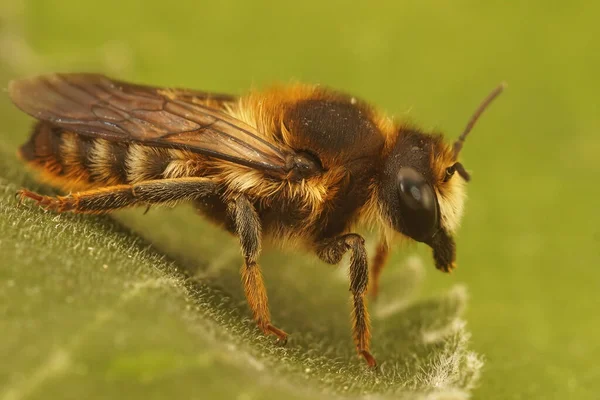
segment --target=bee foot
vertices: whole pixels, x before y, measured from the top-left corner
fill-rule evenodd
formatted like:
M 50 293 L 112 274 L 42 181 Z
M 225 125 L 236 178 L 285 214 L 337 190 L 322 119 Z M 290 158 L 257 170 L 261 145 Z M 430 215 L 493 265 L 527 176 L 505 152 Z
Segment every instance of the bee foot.
M 266 329 L 266 333 L 271 334 L 277 336 L 277 343 L 282 344 L 280 345 L 284 346 L 287 344 L 288 338 L 288 334 L 282 330 L 270 324 L 268 324 Z
M 363 351 L 359 351 L 360 356 L 362 356 L 370 368 L 375 369 L 377 368 L 377 363 L 375 359 L 372 354 L 369 351 L 365 350 L 361 350 Z
M 25 199 L 28 198 L 33 200 L 39 205 L 41 204 L 44 199 L 44 196 L 38 194 L 25 189 L 21 189 L 16 192 L 15 196 L 18 200 L 18 205 L 22 205 Z

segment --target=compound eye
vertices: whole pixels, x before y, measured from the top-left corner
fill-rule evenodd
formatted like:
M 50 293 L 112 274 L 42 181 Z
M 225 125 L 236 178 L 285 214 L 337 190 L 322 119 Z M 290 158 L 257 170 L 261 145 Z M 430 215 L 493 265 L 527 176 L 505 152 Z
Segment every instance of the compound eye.
M 403 232 L 414 239 L 420 241 L 426 240 L 434 234 L 438 223 L 438 209 L 437 200 L 433 189 L 423 176 L 410 167 L 402 167 L 398 173 L 398 184 L 400 203 L 402 215 L 401 216 Z
M 435 210 L 435 205 L 436 201 L 435 196 L 431 187 L 422 176 L 412 168 L 405 167 L 400 169 L 398 174 L 398 178 L 401 200 L 413 210 Z

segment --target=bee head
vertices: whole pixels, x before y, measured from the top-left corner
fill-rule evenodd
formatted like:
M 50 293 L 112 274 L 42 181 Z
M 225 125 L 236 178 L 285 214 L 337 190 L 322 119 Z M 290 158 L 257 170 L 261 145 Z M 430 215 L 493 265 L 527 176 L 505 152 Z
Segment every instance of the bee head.
M 441 134 L 426 134 L 414 129 L 400 127 L 395 145 L 385 161 L 379 196 L 383 209 L 395 230 L 416 241 L 425 243 L 433 249 L 433 256 L 437 268 L 447 273 L 455 267 L 455 243 L 452 236 L 459 226 L 466 196 L 465 185 L 471 178 L 457 158 L 466 138 L 479 117 L 491 102 L 495 98 L 502 92 L 505 84 L 501 84 L 483 101 L 472 116 L 463 132 L 452 146 L 446 144 Z
M 401 128 L 398 139 L 384 166 L 379 196 L 388 219 L 396 231 L 416 241 L 425 243 L 432 247 L 437 268 L 448 272 L 454 267 L 455 255 L 455 245 L 452 235 L 458 227 L 462 216 L 465 197 L 465 183 L 470 178 L 460 163 L 456 161 L 452 147 L 444 143 L 442 135 L 423 133 L 417 130 Z

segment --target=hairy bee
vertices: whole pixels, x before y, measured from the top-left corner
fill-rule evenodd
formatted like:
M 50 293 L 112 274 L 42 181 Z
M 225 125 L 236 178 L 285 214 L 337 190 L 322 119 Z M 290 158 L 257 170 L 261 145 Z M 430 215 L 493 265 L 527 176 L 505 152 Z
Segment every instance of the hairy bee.
M 19 108 L 38 120 L 29 141 L 21 147 L 18 155 L 39 173 L 41 180 L 73 194 L 53 198 L 22 189 L 19 198 L 30 198 L 44 208 L 58 212 L 103 213 L 127 207 L 193 201 L 199 212 L 239 237 L 244 261 L 241 273 L 246 298 L 260 330 L 285 342 L 288 334 L 272 325 L 266 291 L 258 261 L 263 235 L 312 250 L 327 263 L 338 264 L 345 252 L 351 251 L 350 284 L 352 299 L 353 335 L 358 352 L 371 367 L 377 365 L 370 351 L 370 324 L 365 299 L 367 288 L 375 296 L 390 244 L 397 235 L 430 245 L 437 269 L 448 272 L 455 268 L 455 244 L 452 236 L 461 220 L 465 195 L 464 184 L 470 179 L 458 158 L 464 140 L 482 111 L 502 90 L 502 85 L 495 89 L 478 108 L 461 137 L 450 147 L 440 134 L 429 134 L 387 117 L 356 98 L 318 86 L 295 85 L 254 92 L 239 97 L 188 90 L 152 87 L 127 83 L 92 74 L 55 74 L 10 82 L 8 95 Z M 375 226 L 382 238 L 369 271 L 363 236 L 354 232 L 358 225 Z

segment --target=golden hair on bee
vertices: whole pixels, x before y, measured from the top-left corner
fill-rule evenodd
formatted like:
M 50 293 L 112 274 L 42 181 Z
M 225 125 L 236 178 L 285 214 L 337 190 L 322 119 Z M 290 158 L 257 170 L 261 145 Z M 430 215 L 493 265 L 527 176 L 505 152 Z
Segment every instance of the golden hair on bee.
M 299 84 L 275 87 L 238 96 L 183 89 L 153 87 L 118 81 L 94 74 L 53 74 L 10 82 L 9 95 L 16 106 L 38 120 L 29 141 L 20 148 L 20 158 L 36 171 L 42 181 L 64 190 L 78 190 L 68 196 L 47 196 L 24 189 L 18 192 L 21 199 L 30 199 L 49 211 L 99 214 L 129 207 L 191 202 L 198 212 L 239 238 L 243 260 L 241 280 L 250 310 L 259 329 L 285 342 L 288 334 L 272 323 L 259 260 L 263 237 L 284 246 L 295 246 L 312 252 L 328 264 L 338 264 L 346 252 L 350 252 L 350 286 L 352 309 L 352 333 L 358 354 L 372 367 L 377 364 L 370 350 L 370 321 L 365 299 L 367 292 L 374 297 L 378 294 L 379 281 L 388 253 L 398 238 L 426 243 L 432 250 L 435 267 L 449 273 L 456 265 L 454 235 L 462 218 L 468 174 L 458 158 L 466 138 L 486 106 L 503 90 L 501 85 L 483 101 L 454 145 L 447 144 L 441 134 L 428 133 L 392 119 L 358 98 L 320 86 Z M 379 232 L 381 239 L 370 265 L 363 237 L 355 231 L 365 225 Z

